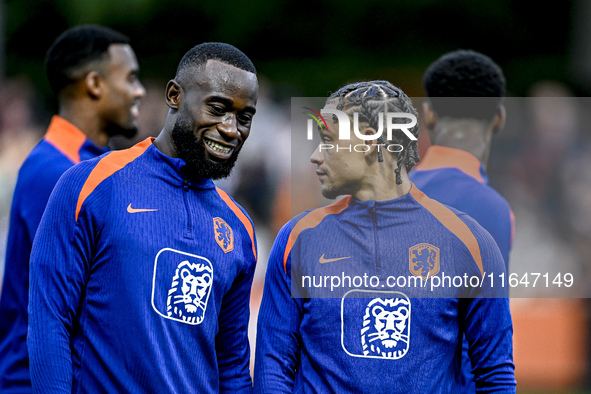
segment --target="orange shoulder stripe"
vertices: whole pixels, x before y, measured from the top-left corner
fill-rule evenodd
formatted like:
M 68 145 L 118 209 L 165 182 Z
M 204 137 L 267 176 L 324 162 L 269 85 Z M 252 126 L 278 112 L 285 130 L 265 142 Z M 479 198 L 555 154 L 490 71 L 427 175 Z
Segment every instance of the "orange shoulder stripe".
M 252 250 L 256 261 L 257 257 L 254 235 L 254 229 L 250 221 L 238 206 L 234 202 L 226 192 L 216 187 L 218 193 L 222 199 L 234 213 L 242 223 L 246 229 L 251 239 Z
M 413 184 L 412 183 L 410 192 L 413 197 L 432 214 L 448 229 L 460 239 L 465 244 L 477 265 L 482 275 L 484 275 L 483 263 L 479 245 L 474 235 L 467 225 L 453 212 L 442 204 L 428 197 Z
M 101 159 L 91 172 L 83 186 L 78 198 L 75 217 L 76 217 L 76 222 L 82 206 L 87 197 L 91 194 L 100 183 L 131 162 L 144 153 L 147 148 L 151 145 L 154 138 L 150 137 L 128 149 L 113 152 Z
M 336 202 L 325 207 L 313 210 L 306 215 L 295 225 L 290 233 L 284 254 L 283 260 L 284 272 L 287 272 L 286 264 L 293 245 L 294 245 L 301 232 L 307 229 L 315 227 L 328 215 L 333 214 L 337 214 L 344 210 L 350 204 L 351 196 L 344 197 Z
M 418 171 L 435 170 L 445 168 L 454 168 L 470 176 L 479 182 L 484 184 L 484 180 L 480 171 L 480 161 L 468 152 L 458 149 L 435 145 L 431 145 L 428 149 L 424 157 L 418 165 L 414 168 Z
M 57 115 L 54 115 L 46 133 L 44 139 L 52 145 L 75 164 L 80 163 L 80 156 L 79 152 L 86 139 L 85 134 L 72 124 L 64 119 Z

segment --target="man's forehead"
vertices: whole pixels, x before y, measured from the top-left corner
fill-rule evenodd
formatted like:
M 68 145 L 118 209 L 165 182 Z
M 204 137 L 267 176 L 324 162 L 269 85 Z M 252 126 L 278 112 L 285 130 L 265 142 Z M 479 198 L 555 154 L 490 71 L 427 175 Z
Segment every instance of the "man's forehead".
M 110 61 L 114 64 L 118 64 L 130 62 L 136 65 L 137 61 L 135 55 L 131 47 L 127 44 L 116 43 L 112 44 L 108 47 L 108 52 Z
M 321 114 L 324 110 L 333 110 L 337 109 L 337 103 L 335 100 L 331 100 L 329 99 L 321 110 Z M 339 120 L 337 120 L 335 115 L 332 115 L 328 114 L 323 116 L 328 122 L 332 122 L 335 123 Z
M 332 110 L 337 109 L 337 100 L 335 99 L 328 99 L 325 103 L 323 109 L 330 109 Z
M 204 71 L 209 74 L 216 74 L 225 77 L 232 75 L 244 75 L 249 74 L 254 75 L 254 74 L 235 66 L 229 64 L 219 60 L 213 59 L 209 59 L 206 63 L 204 67 Z
M 224 85 L 228 85 L 236 87 L 247 87 L 251 88 L 255 85 L 259 86 L 255 74 L 239 68 L 218 60 L 209 59 L 205 65 L 190 67 L 186 68 L 187 75 L 186 76 L 190 83 L 194 83 L 200 86 Z
M 197 97 L 203 101 L 216 101 L 223 102 L 227 105 L 255 112 L 255 109 L 258 97 L 258 82 L 255 74 L 249 72 L 219 61 L 210 61 L 200 67 L 187 67 L 180 75 L 179 82 L 188 95 Z

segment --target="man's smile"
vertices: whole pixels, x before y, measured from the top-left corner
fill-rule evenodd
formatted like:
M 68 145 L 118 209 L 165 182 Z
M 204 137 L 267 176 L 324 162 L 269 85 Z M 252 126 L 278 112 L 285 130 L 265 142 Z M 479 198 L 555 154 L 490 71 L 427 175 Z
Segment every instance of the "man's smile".
M 234 147 L 225 145 L 219 142 L 204 137 L 203 139 L 206 147 L 209 153 L 215 157 L 224 160 L 228 159 L 231 155 L 234 150 Z

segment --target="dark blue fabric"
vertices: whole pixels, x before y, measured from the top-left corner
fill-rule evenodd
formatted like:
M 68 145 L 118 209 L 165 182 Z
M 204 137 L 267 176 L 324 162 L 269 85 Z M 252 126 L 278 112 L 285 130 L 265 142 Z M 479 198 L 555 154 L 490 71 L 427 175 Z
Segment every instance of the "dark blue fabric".
M 511 236 L 512 232 L 511 211 L 508 203 L 499 193 L 487 184 L 488 178 L 481 167 L 481 173 L 486 183 L 481 183 L 458 169 L 450 168 L 431 170 L 412 171 L 410 177 L 411 181 L 428 196 L 444 204 L 466 213 L 474 219 L 492 235 L 500 250 L 508 269 L 509 255 L 511 248 Z
M 446 167 L 426 170 L 415 170 L 410 173 L 410 180 L 428 196 L 444 204 L 448 205 L 466 213 L 475 220 L 492 235 L 500 250 L 504 260 L 507 272 L 509 272 L 509 255 L 511 247 L 513 225 L 511 221 L 511 211 L 508 203 L 498 192 L 488 185 L 489 179 L 481 163 L 479 171 L 483 181 L 481 182 L 457 168 Z M 475 388 L 471 371 L 472 367 L 468 354 L 468 345 L 465 340 L 463 344 L 462 379 L 465 392 L 473 392 Z M 447 148 L 444 152 L 450 153 L 447 160 L 450 165 L 454 164 L 454 150 Z
M 249 371 L 249 347 L 247 334 L 250 290 L 256 262 L 251 239 L 244 225 L 221 197 L 210 179 L 186 183 L 183 174 L 184 160 L 167 157 L 151 144 L 140 156 L 101 182 L 84 201 L 76 222 L 75 212 L 80 190 L 100 159 L 88 161 L 69 170 L 56 186 L 40 225 L 31 256 L 31 298 L 29 310 L 29 348 L 33 386 L 39 392 L 197 392 L 202 393 L 229 392 L 251 392 L 252 386 Z M 232 234 L 216 232 L 216 228 L 232 229 Z
M 434 276 L 482 276 L 466 244 L 411 195 L 407 195 L 391 201 L 353 201 L 341 212 L 327 215 L 317 225 L 303 230 L 295 240 L 289 238 L 306 213 L 295 218 L 282 229 L 275 242 L 268 264 L 264 293 L 258 321 L 255 373 L 255 393 L 279 392 L 432 393 L 458 393 L 462 391 L 460 371 L 462 333 L 465 332 L 475 364 L 476 384 L 478 392 L 515 392 L 514 365 L 512 359 L 512 325 L 506 291 L 485 281 L 482 287 L 439 289 L 383 286 L 388 276 L 413 277 L 409 267 L 413 248 L 425 244 L 438 248 L 440 271 Z M 473 235 L 479 247 L 485 273 L 497 276 L 505 272 L 502 256 L 490 235 L 465 214 L 449 208 L 447 212 L 459 217 Z M 317 277 L 344 275 L 378 277 L 380 284 L 374 286 L 332 289 L 303 289 L 293 283 L 307 275 Z M 322 263 L 320 257 L 329 258 L 349 257 L 341 260 Z M 293 244 L 284 267 L 285 248 Z M 386 332 L 391 334 L 390 340 L 381 336 Z
M 75 164 L 52 145 L 43 138 L 31 152 L 20 169 L 12 201 L 2 293 L 0 297 L 0 393 L 21 393 L 32 392 L 29 369 L 29 360 L 26 343 L 28 318 L 27 312 L 29 285 L 29 258 L 35 234 L 50 195 L 60 176 Z M 79 150 L 81 160 L 90 159 L 106 152 L 106 149 L 99 148 L 87 139 Z

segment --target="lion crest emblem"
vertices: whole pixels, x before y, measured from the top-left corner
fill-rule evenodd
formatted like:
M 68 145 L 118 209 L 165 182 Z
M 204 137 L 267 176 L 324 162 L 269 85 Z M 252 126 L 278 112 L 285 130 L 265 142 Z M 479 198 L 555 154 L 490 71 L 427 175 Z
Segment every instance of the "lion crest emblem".
M 213 279 L 213 270 L 210 265 L 203 263 L 190 263 L 187 259 L 178 265 L 173 276 L 171 288 L 168 293 L 167 304 L 167 316 L 191 324 L 199 324 L 203 321 Z
M 427 243 L 421 243 L 423 244 L 418 244 L 409 249 L 409 269 L 412 274 L 426 280 L 431 276 L 436 275 L 440 270 L 440 253 L 439 248 Z
M 213 219 L 215 238 L 217 243 L 224 252 L 224 253 L 228 253 L 234 249 L 234 243 L 233 230 L 221 217 L 217 217 Z
M 363 324 L 363 328 L 361 331 L 361 339 L 364 356 L 384 358 L 385 359 L 400 359 L 408 352 L 410 337 L 410 326 L 411 306 L 409 298 L 391 298 L 387 299 L 377 298 L 370 301 L 365 310 Z

